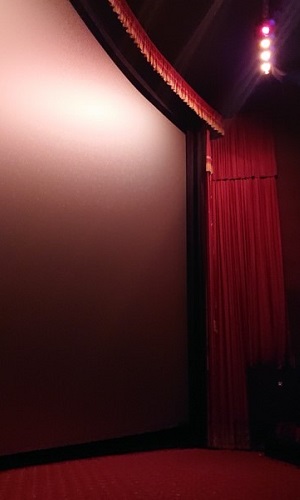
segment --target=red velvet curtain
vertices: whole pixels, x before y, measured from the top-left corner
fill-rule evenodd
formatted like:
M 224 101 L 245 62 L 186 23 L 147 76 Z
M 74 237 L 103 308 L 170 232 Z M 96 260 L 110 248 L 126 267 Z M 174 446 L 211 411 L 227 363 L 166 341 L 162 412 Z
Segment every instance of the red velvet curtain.
M 208 317 L 209 444 L 214 447 L 231 448 L 249 448 L 249 430 L 246 369 L 258 363 L 280 365 L 285 362 L 287 339 L 284 287 L 279 219 L 276 186 L 276 166 L 272 136 L 269 127 L 260 121 L 244 117 L 227 122 L 225 137 L 211 142 L 212 173 L 208 173 L 208 307 Z

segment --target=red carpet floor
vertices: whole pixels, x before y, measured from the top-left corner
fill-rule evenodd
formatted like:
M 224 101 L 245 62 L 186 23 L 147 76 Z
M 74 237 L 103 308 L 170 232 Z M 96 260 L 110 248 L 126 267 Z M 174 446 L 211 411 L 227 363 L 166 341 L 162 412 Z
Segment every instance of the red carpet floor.
M 185 450 L 168 450 L 136 453 L 78 460 L 8 470 L 0 472 L 0 500 L 121 500 L 148 500 L 152 499 L 163 500 L 171 499 L 196 500 L 257 500 L 300 500 L 300 470 L 296 466 L 271 459 L 254 452 L 222 451 L 189 449 Z

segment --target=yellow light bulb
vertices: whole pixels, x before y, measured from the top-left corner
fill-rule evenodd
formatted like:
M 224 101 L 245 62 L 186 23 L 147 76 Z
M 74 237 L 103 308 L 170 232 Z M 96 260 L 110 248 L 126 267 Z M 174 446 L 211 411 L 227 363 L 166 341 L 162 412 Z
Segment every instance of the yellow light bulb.
M 271 44 L 271 40 L 269 38 L 265 38 L 260 41 L 260 47 L 264 49 L 268 49 L 269 48 Z
M 269 74 L 271 69 L 271 64 L 268 62 L 264 62 L 260 67 L 262 72 L 265 74 Z
M 271 51 L 267 50 L 266 50 L 262 52 L 260 56 L 261 60 L 265 61 L 269 61 L 271 57 Z

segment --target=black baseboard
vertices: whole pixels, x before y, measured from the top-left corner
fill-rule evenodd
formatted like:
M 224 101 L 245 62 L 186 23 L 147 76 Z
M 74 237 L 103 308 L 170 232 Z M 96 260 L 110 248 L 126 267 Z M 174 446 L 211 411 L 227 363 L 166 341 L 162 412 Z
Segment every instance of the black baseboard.
M 156 432 L 102 441 L 93 442 L 40 450 L 19 453 L 0 457 L 0 470 L 4 470 L 22 467 L 79 459 L 101 456 L 121 454 L 164 449 L 194 447 L 195 441 L 188 427 L 180 427 Z
M 295 465 L 300 466 L 300 443 L 290 441 L 288 442 L 282 441 L 278 439 L 274 439 L 267 442 L 265 446 L 265 455 L 269 456 L 269 457 L 284 461 Z

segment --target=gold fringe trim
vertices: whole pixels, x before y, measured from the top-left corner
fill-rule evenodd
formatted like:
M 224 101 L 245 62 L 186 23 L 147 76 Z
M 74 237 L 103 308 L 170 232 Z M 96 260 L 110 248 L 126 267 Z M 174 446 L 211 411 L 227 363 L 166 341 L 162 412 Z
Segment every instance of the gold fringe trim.
M 212 156 L 211 145 L 211 141 L 210 132 L 208 129 L 206 132 L 206 171 L 211 173 L 212 175 L 213 171 Z
M 169 62 L 164 57 L 159 51 L 150 39 L 132 12 L 125 0 L 108 0 L 113 10 L 117 15 L 121 23 L 141 52 L 145 57 L 152 67 L 181 99 L 190 108 L 203 120 L 212 128 L 224 136 L 224 130 L 221 116 L 202 99 L 177 72 Z

